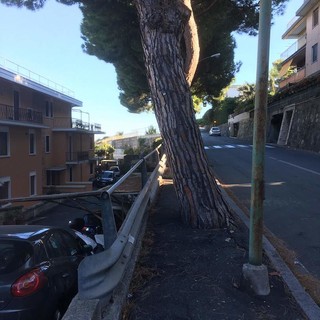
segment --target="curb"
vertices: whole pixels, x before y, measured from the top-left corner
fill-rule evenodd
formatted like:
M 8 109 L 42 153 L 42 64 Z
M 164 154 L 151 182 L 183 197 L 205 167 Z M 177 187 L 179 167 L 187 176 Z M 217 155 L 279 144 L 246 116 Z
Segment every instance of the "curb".
M 296 301 L 302 311 L 309 320 L 320 320 L 320 309 L 319 307 L 305 290 L 292 272 L 287 265 L 283 260 L 275 248 L 267 238 L 263 234 L 263 248 L 266 254 L 270 260 L 273 266 L 280 274 L 287 287 Z M 217 180 L 218 185 L 223 196 L 226 201 L 230 207 L 237 215 L 246 226 L 249 230 L 249 219 L 244 213 L 231 198 L 222 187 Z

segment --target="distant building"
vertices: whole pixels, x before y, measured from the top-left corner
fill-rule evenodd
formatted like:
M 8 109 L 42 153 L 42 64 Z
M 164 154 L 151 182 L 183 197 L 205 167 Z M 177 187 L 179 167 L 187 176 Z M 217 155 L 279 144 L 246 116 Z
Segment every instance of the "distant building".
M 127 135 L 119 135 L 113 136 L 103 139 L 103 141 L 109 143 L 115 150 L 113 157 L 115 159 L 124 159 L 125 155 L 125 150 L 130 148 L 135 149 L 141 147 L 140 143 L 142 143 L 144 147 L 152 147 L 153 142 L 158 138 L 162 136 L 159 134 L 149 134 L 141 135 L 129 134 Z
M 234 98 L 239 96 L 239 87 L 240 89 L 241 85 L 231 85 L 228 89 L 226 93 L 226 97 L 229 98 Z
M 297 39 L 297 41 L 280 56 L 283 60 L 282 67 L 280 73 L 282 80 L 279 85 L 281 88 L 300 81 L 305 78 L 320 71 L 320 58 L 319 54 L 320 42 L 319 9 L 320 1 L 312 0 L 305 0 L 301 7 L 297 10 L 296 15 L 289 23 L 286 31 L 281 38 L 286 39 Z
M 3 58 L 0 62 L 0 199 L 7 199 L 45 194 L 55 192 L 66 192 L 85 191 L 91 189 L 90 177 L 94 174 L 95 169 L 94 146 L 94 134 L 102 134 L 101 126 L 84 121 L 83 117 L 89 115 L 81 110 L 82 102 L 74 98 L 69 90 Z
M 130 148 L 137 149 L 140 145 L 139 146 L 139 141 L 143 140 L 145 146 L 147 146 L 151 147 L 155 139 L 159 138 L 161 134 L 152 134 L 148 135 L 119 135 L 113 136 L 103 139 L 103 140 L 111 145 L 116 149 L 118 155 L 123 154 L 123 150 L 126 149 Z

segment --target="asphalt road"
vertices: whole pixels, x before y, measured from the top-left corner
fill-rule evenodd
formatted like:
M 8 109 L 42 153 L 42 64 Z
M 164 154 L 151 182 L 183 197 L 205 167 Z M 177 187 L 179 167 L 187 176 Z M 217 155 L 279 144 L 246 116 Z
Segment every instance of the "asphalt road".
M 265 158 L 265 182 L 264 221 L 266 226 L 279 238 L 285 241 L 288 248 L 294 250 L 298 256 L 298 260 L 314 275 L 320 278 L 320 161 L 320 155 L 314 153 L 294 150 L 274 145 L 266 145 Z M 252 157 L 252 143 L 232 138 L 211 136 L 203 131 L 202 135 L 210 165 L 213 169 L 216 176 L 225 187 L 235 195 L 239 202 L 247 208 L 250 209 L 250 197 Z

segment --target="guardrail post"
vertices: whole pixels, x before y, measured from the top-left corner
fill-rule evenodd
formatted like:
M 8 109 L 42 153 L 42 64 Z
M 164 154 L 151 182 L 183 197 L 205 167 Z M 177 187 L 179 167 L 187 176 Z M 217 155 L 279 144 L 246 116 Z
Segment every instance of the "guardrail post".
M 102 223 L 104 238 L 104 250 L 106 250 L 111 247 L 111 246 L 116 239 L 117 237 L 117 231 L 116 226 L 112 205 L 111 198 L 108 192 L 104 192 L 101 197 L 100 200 L 102 211 Z
M 143 161 L 141 165 L 141 180 L 142 188 L 144 187 L 148 179 L 147 169 L 146 160 L 145 158 L 142 159 Z

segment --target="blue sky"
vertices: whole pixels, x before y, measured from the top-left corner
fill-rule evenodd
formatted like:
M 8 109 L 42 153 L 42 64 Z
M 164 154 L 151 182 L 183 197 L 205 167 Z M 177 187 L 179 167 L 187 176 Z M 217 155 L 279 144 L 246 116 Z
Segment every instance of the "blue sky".
M 82 41 L 80 31 L 80 26 L 82 18 L 81 13 L 77 6 L 65 6 L 52 0 L 48 0 L 44 8 L 36 12 L 0 5 L 0 57 L 5 58 L 11 61 L 72 90 L 75 97 L 83 102 L 82 110 L 90 113 L 90 122 L 95 123 L 100 123 L 107 135 L 112 135 L 120 131 L 126 133 L 136 132 L 143 133 L 151 125 L 158 127 L 153 113 L 134 114 L 130 113 L 118 101 L 119 92 L 116 81 L 116 76 L 113 66 L 84 53 L 81 48 Z M 243 35 L 236 35 L 237 47 L 235 54 L 235 61 L 242 61 L 241 71 L 236 75 L 236 84 L 242 84 L 246 82 L 254 83 L 256 74 L 257 38 Z M 287 24 L 295 15 L 296 10 L 301 6 L 304 0 L 289 0 L 284 16 L 276 17 L 271 32 L 270 63 L 279 58 L 281 53 L 287 49 L 294 41 L 281 40 L 281 35 L 285 32 Z

